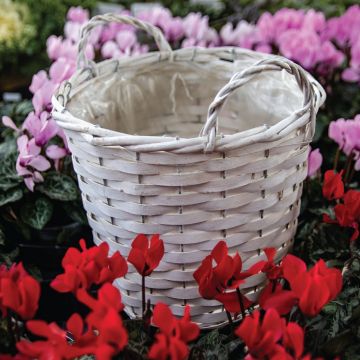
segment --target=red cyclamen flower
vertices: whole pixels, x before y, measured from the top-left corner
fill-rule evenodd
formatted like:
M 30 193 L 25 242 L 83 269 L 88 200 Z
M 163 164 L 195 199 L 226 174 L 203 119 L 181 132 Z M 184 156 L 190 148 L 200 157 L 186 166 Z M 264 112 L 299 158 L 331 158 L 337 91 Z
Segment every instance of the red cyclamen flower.
M 108 282 L 112 282 L 117 278 L 124 276 L 127 272 L 127 263 L 120 253 L 116 252 L 110 257 L 108 256 L 109 250 L 109 246 L 105 241 L 98 246 L 87 249 L 85 242 L 82 238 L 80 245 L 82 252 L 73 247 L 68 249 L 62 261 L 64 273 L 59 275 L 52 281 L 51 285 L 56 291 L 63 292 L 75 292 L 80 288 L 89 289 L 94 284 L 100 285 Z
M 70 344 L 68 341 L 66 331 L 60 329 L 56 323 L 47 324 L 45 321 L 29 321 L 27 324 L 28 329 L 34 334 L 45 339 L 32 342 L 27 340 L 23 340 L 17 343 L 17 347 L 22 355 L 27 356 L 31 359 L 37 358 L 42 359 L 47 359 L 50 357 L 53 359 L 74 359 L 86 355 L 97 354 L 98 349 L 102 347 L 103 344 L 99 342 L 99 336 L 90 328 L 85 329 L 85 325 L 80 315 L 75 313 L 69 319 L 66 324 L 68 332 L 71 334 L 74 342 Z M 111 357 L 103 357 L 103 359 L 111 359 Z
M 66 338 L 66 331 L 62 330 L 56 323 L 47 324 L 45 321 L 37 320 L 27 321 L 27 327 L 30 332 L 47 340 L 42 340 L 31 342 L 27 340 L 22 340 L 17 343 L 17 348 L 20 353 L 32 359 L 50 359 L 59 360 L 66 359 L 66 354 L 69 347 Z
M 263 291 L 260 297 L 261 306 L 265 309 L 275 308 L 281 314 L 287 314 L 296 303 L 304 315 L 311 317 L 316 316 L 328 302 L 336 298 L 342 287 L 342 278 L 340 270 L 333 268 L 328 268 L 323 260 L 319 260 L 308 272 L 305 263 L 300 259 L 292 255 L 287 255 L 284 259 L 281 265 L 283 270 L 283 277 L 289 282 L 291 290 L 283 290 L 281 285 L 277 284 L 273 292 L 272 286 L 268 285 Z
M 334 170 L 329 170 L 325 172 L 324 176 L 324 180 L 322 189 L 323 195 L 326 199 L 330 200 L 337 199 L 341 198 L 344 194 L 344 185 L 342 179 L 342 171 L 339 173 L 335 173 Z
M 285 349 L 294 355 L 294 358 L 291 357 L 291 359 L 299 359 L 302 357 L 304 349 L 304 331 L 297 323 L 293 322 L 289 322 L 284 328 L 283 340 L 282 342 Z
M 58 327 L 56 323 L 47 324 L 45 321 L 29 321 L 27 324 L 28 329 L 34 334 L 43 338 L 42 340 L 32 342 L 25 340 L 18 342 L 17 347 L 20 353 L 32 359 L 36 359 L 45 360 L 50 358 L 55 360 L 72 359 L 80 357 L 83 355 L 95 355 L 96 359 L 103 360 L 110 360 L 126 346 L 128 337 L 123 325 L 121 317 L 119 313 L 123 308 L 119 291 L 110 284 L 105 284 L 98 290 L 98 299 L 94 299 L 83 289 L 78 290 L 77 295 L 79 300 L 88 306 L 91 310 L 86 319 L 86 325 L 81 317 L 77 314 L 73 314 L 67 322 L 67 329 L 75 342 L 69 343 L 66 335 L 66 331 Z
M 269 282 L 266 287 L 262 291 L 258 300 L 259 304 L 262 309 L 267 310 L 272 308 L 277 310 L 280 315 L 284 315 L 288 314 L 297 303 L 298 299 L 294 292 L 290 290 L 284 290 L 281 284 L 278 282 L 274 284 L 273 282 Z
M 324 214 L 323 217 L 324 222 L 329 223 L 333 223 L 338 224 L 343 227 L 349 227 L 355 229 L 349 241 L 353 241 L 357 239 L 359 235 L 360 208 L 360 192 L 355 190 L 348 190 L 343 197 L 343 203 L 337 204 L 334 208 L 335 215 L 336 219 L 334 220 L 330 218 L 327 214 Z
M 132 248 L 129 253 L 128 260 L 136 269 L 140 275 L 145 276 L 150 275 L 153 271 L 159 264 L 164 254 L 164 243 L 160 238 L 158 234 L 153 235 L 150 240 L 150 244 L 146 235 L 142 234 L 138 234 L 131 244 Z
M 234 333 L 244 341 L 248 349 L 248 355 L 244 358 L 247 360 L 270 359 L 283 360 L 311 360 L 311 355 L 303 356 L 304 346 L 304 330 L 296 323 L 292 322 L 286 323 L 285 319 L 281 318 L 275 309 L 270 309 L 265 312 L 264 318 L 261 318 L 261 313 L 257 310 L 252 314 L 244 319 L 244 320 Z
M 189 351 L 187 343 L 194 340 L 198 337 L 200 330 L 197 324 L 191 322 L 190 315 L 190 306 L 185 307 L 184 315 L 182 319 L 177 319 L 172 313 L 170 309 L 166 304 L 159 303 L 154 307 L 153 320 L 153 324 L 159 328 L 160 332 L 156 336 L 156 341 L 151 347 L 148 355 L 149 359 L 160 360 L 165 360 L 169 359 L 176 360 L 183 360 L 187 358 Z
M 119 291 L 113 285 L 106 283 L 98 290 L 98 298 L 96 299 L 92 297 L 83 289 L 79 289 L 76 295 L 78 300 L 86 305 L 92 310 L 86 318 L 86 322 L 89 328 L 98 333 L 95 355 L 97 359 L 103 360 L 110 359 L 124 348 L 128 341 L 127 333 L 123 325 L 121 317 L 119 313 L 123 309 L 123 305 L 121 302 L 121 296 Z
M 274 248 L 266 248 L 262 250 L 264 251 L 266 255 L 268 260 L 264 265 L 261 271 L 266 274 L 267 278 L 270 280 L 275 280 L 281 277 L 282 271 L 282 270 L 281 266 L 275 264 L 274 260 L 276 253 L 276 249 Z
M 237 289 L 239 285 L 245 282 L 245 279 L 257 273 L 261 270 L 265 263 L 264 260 L 252 266 L 249 270 L 242 272 L 242 260 L 237 252 L 232 258 L 228 253 L 228 248 L 225 241 L 220 241 L 206 258 L 202 262 L 198 269 L 194 272 L 193 276 L 199 285 L 199 291 L 202 297 L 206 299 L 215 299 L 223 303 L 227 311 L 232 312 L 241 312 L 238 292 L 226 292 L 226 290 Z M 240 294 L 246 309 L 252 303 L 244 296 Z M 213 268 L 213 262 L 217 263 Z
M 4 317 L 7 313 L 7 310 L 10 309 L 19 315 L 22 319 L 27 320 L 33 318 L 38 308 L 38 304 L 41 290 L 39 283 L 25 271 L 22 262 L 18 264 L 13 264 L 8 270 L 5 265 L 0 265 L 0 309 Z
M 280 318 L 279 314 L 274 309 L 270 309 L 266 312 L 262 322 L 260 318 L 260 312 L 257 310 L 252 314 L 244 319 L 240 326 L 236 329 L 235 334 L 242 339 L 245 343 L 251 356 L 251 359 L 260 359 L 271 358 L 277 353 L 282 351 L 281 347 L 278 343 L 283 334 L 282 328 L 283 329 L 285 320 Z

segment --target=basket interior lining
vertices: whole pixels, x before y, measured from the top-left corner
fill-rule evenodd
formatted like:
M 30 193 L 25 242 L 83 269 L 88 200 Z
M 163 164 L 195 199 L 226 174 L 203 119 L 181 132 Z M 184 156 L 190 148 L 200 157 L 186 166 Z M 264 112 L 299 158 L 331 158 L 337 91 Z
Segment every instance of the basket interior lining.
M 70 112 L 75 116 L 105 128 L 133 135 L 166 135 L 187 138 L 197 137 L 206 119 L 208 108 L 217 93 L 229 80 L 234 73 L 242 70 L 250 64 L 239 61 L 232 63 L 224 62 L 223 66 L 182 61 L 184 62 L 161 62 L 126 71 L 122 69 L 115 73 L 107 73 L 91 80 L 79 91 L 74 92 L 67 106 Z M 303 96 L 294 78 L 284 70 L 260 73 L 242 87 L 233 92 L 224 105 L 219 117 L 219 133 L 232 134 L 266 124 L 271 126 L 288 116 L 301 107 Z

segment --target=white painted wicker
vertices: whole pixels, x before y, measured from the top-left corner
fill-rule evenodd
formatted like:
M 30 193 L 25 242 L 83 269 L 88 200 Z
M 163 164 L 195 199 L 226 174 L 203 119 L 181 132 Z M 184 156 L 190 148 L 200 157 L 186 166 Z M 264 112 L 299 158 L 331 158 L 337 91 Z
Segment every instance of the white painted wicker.
M 83 29 L 79 49 L 79 69 L 73 77 L 62 85 L 53 99 L 53 116 L 66 133 L 78 177 L 84 204 L 96 243 L 107 241 L 113 251 L 118 250 L 127 257 L 133 238 L 140 233 L 149 234 L 160 233 L 165 245 L 165 255 L 159 267 L 147 280 L 147 296 L 153 305 L 160 301 L 169 304 L 176 315 L 182 315 L 184 304 L 191 305 L 192 318 L 204 328 L 216 326 L 226 321 L 226 316 L 219 302 L 201 299 L 192 273 L 220 239 L 225 239 L 231 252 L 239 252 L 246 268 L 264 257 L 263 247 L 276 247 L 278 261 L 287 253 L 296 230 L 303 181 L 307 174 L 308 145 L 314 133 L 316 112 L 326 97 L 321 86 L 299 66 L 286 59 L 237 48 L 224 47 L 208 49 L 190 48 L 173 51 L 158 28 L 130 17 L 107 14 L 94 17 Z M 113 21 L 134 25 L 146 31 L 155 38 L 160 51 L 138 56 L 94 63 L 85 59 L 84 50 L 90 29 Z M 141 314 L 141 279 L 131 265 L 128 275 L 116 281 L 128 313 L 132 318 Z M 248 279 L 241 290 L 254 301 L 265 280 L 261 273 Z

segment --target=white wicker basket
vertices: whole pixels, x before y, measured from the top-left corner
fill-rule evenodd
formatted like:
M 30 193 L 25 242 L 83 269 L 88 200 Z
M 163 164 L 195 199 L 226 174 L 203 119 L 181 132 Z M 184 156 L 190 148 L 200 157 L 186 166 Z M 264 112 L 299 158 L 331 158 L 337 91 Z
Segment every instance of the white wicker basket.
M 84 204 L 96 243 L 108 242 L 112 250 L 127 256 L 133 239 L 139 233 L 149 234 L 160 233 L 165 245 L 165 255 L 159 267 L 147 280 L 147 295 L 153 305 L 160 301 L 169 304 L 176 315 L 182 315 L 184 305 L 190 303 L 192 318 L 204 328 L 216 326 L 226 321 L 226 316 L 219 302 L 201 299 L 192 273 L 218 242 L 225 238 L 231 253 L 239 252 L 246 268 L 264 257 L 262 248 L 276 247 L 278 261 L 287 253 L 296 230 L 303 181 L 307 174 L 308 145 L 314 133 L 316 112 L 325 99 L 323 88 L 299 66 L 286 59 L 236 48 L 190 48 L 173 51 L 158 28 L 130 17 L 109 14 L 95 17 L 83 28 L 79 49 L 79 69 L 71 79 L 62 85 L 53 99 L 53 115 L 66 134 L 78 177 Z M 91 28 L 114 21 L 135 25 L 153 35 L 161 51 L 135 57 L 104 61 L 95 65 L 84 57 L 84 50 Z M 117 280 L 127 312 L 132 318 L 141 314 L 141 278 L 130 265 L 128 276 Z M 254 301 L 265 280 L 261 273 L 248 279 L 241 291 Z

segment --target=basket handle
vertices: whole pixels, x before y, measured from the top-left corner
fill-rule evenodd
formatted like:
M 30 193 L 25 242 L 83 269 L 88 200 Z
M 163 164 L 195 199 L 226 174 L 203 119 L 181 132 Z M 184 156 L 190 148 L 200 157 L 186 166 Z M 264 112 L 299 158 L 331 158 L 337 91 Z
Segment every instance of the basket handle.
M 94 16 L 90 21 L 85 24 L 81 30 L 80 39 L 78 46 L 77 68 L 79 69 L 88 67 L 90 64 L 89 60 L 85 57 L 85 51 L 87 43 L 90 33 L 92 29 L 98 26 L 105 25 L 114 22 L 132 25 L 137 28 L 143 30 L 153 37 L 158 47 L 161 52 L 172 52 L 172 49 L 161 30 L 157 27 L 147 22 L 138 19 L 131 16 L 108 13 L 108 14 Z
M 267 59 L 262 60 L 242 71 L 234 74 L 227 84 L 219 91 L 210 105 L 208 111 L 207 119 L 200 133 L 200 136 L 207 136 L 207 141 L 205 145 L 205 152 L 210 152 L 214 150 L 216 141 L 216 135 L 218 127 L 218 116 L 220 111 L 228 96 L 238 88 L 245 84 L 258 74 L 264 71 L 277 71 L 286 70 L 289 74 L 294 75 L 300 88 L 304 95 L 304 105 L 302 109 L 293 113 L 296 117 L 295 120 L 301 117 L 308 111 L 310 111 L 311 117 L 312 134 L 315 130 L 315 110 L 314 99 L 315 97 L 313 85 L 309 79 L 305 71 L 299 66 L 293 62 L 278 58 Z M 285 125 L 286 126 L 290 125 L 295 119 L 289 117 L 289 124 Z

